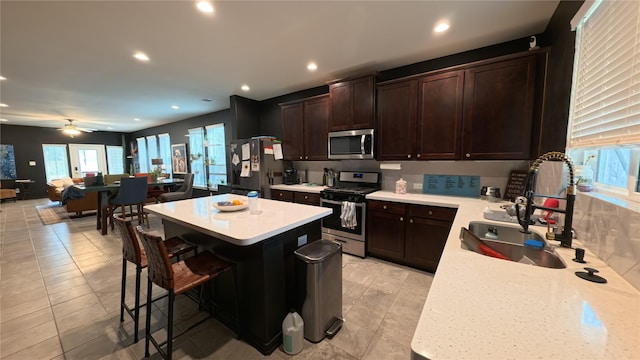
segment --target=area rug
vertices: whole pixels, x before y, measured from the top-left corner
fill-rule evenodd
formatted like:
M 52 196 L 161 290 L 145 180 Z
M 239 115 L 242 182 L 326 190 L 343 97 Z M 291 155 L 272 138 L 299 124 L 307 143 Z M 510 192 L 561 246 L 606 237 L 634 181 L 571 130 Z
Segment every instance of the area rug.
M 63 205 L 56 203 L 51 204 L 36 206 L 36 210 L 42 223 L 45 225 L 48 225 L 73 220 L 71 219 L 89 216 L 95 216 L 95 211 L 83 212 L 82 215 L 77 215 L 74 213 L 68 213 Z

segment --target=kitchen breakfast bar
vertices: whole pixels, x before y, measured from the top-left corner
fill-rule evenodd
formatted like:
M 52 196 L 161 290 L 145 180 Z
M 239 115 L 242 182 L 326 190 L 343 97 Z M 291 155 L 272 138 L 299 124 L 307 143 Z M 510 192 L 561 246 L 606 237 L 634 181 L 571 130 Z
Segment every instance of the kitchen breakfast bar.
M 289 309 L 296 306 L 295 251 L 299 246 L 321 239 L 320 219 L 330 214 L 333 210 L 326 208 L 258 198 L 259 214 L 250 214 L 249 209 L 234 211 L 221 211 L 213 207 L 217 202 L 239 200 L 246 204 L 247 197 L 229 194 L 144 206 L 144 211 L 162 218 L 165 237 L 180 236 L 237 264 L 238 274 L 239 308 L 242 338 L 264 354 L 269 354 L 279 346 L 282 337 L 281 324 Z M 236 330 L 234 287 L 232 276 L 224 274 L 215 284 L 212 296 L 219 309 L 216 313 L 217 318 L 231 328 Z

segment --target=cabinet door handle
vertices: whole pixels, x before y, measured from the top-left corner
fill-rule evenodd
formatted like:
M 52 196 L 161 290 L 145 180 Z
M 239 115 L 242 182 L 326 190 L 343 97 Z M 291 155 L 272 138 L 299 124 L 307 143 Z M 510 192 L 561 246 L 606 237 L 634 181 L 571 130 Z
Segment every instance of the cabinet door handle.
M 417 154 L 416 157 L 419 158 L 421 157 L 421 154 Z
M 400 220 L 401 222 L 404 221 L 403 217 L 400 217 Z
M 409 154 L 408 153 L 407 158 L 411 158 L 411 154 Z
M 433 213 L 430 209 L 428 212 L 429 215 L 433 215 Z
M 410 219 L 409 222 L 412 223 L 414 222 L 413 219 Z
M 308 198 L 307 194 L 306 196 L 305 194 L 304 199 L 307 200 Z
M 384 210 L 387 210 L 387 206 L 385 204 L 383 207 Z
M 470 153 L 466 153 L 465 155 L 468 159 L 471 155 Z
M 305 159 L 308 159 L 308 156 L 306 156 Z
M 283 193 L 279 193 L 279 195 L 281 198 L 284 194 Z

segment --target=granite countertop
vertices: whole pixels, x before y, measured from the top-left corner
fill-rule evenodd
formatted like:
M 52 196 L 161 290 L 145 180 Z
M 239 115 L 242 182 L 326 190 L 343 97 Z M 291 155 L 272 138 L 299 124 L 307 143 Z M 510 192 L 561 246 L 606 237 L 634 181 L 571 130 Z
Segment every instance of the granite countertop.
M 496 211 L 500 205 L 477 199 L 419 194 L 400 195 L 385 190 L 366 195 L 368 199 L 458 208 L 457 213 L 411 344 L 413 359 L 422 359 L 537 358 L 550 359 L 637 358 L 640 353 L 640 292 L 586 248 L 586 264 L 574 263 L 575 250 L 557 247 L 556 251 L 566 265 L 567 269 L 550 269 L 491 258 L 461 248 L 459 237 L 461 227 L 466 227 L 470 221 L 491 221 L 483 218 L 483 211 L 487 206 Z M 583 280 L 574 275 L 576 271 L 582 271 L 585 266 L 596 268 L 601 276 L 608 280 L 608 284 L 599 284 Z M 544 235 L 545 228 L 533 226 L 532 230 Z M 573 241 L 574 247 L 582 247 L 577 239 Z M 518 226 L 513 224 L 493 222 L 505 226 Z M 552 245 L 559 245 L 558 241 L 548 241 Z
M 254 215 L 250 214 L 248 208 L 240 211 L 226 212 L 214 208 L 213 204 L 222 201 L 230 201 L 237 199 L 247 204 L 247 196 L 224 194 L 213 196 L 150 205 L 144 206 L 144 211 L 185 226 L 205 234 L 227 241 L 236 245 L 245 246 L 251 245 L 276 235 L 316 220 L 331 214 L 332 210 L 328 208 L 258 198 L 258 208 L 262 213 Z
M 327 186 L 318 185 L 314 184 L 306 184 L 288 185 L 281 184 L 277 185 L 271 185 L 270 187 L 271 189 L 282 190 L 313 193 L 318 193 L 323 190 L 327 188 Z

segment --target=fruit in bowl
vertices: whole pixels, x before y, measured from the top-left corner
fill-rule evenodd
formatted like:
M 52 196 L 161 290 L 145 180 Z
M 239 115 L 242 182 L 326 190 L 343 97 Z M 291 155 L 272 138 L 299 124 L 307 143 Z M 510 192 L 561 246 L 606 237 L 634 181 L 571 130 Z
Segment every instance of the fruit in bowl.
M 242 201 L 235 199 L 231 201 L 223 201 L 217 202 L 217 205 L 220 206 L 234 206 L 243 205 Z

